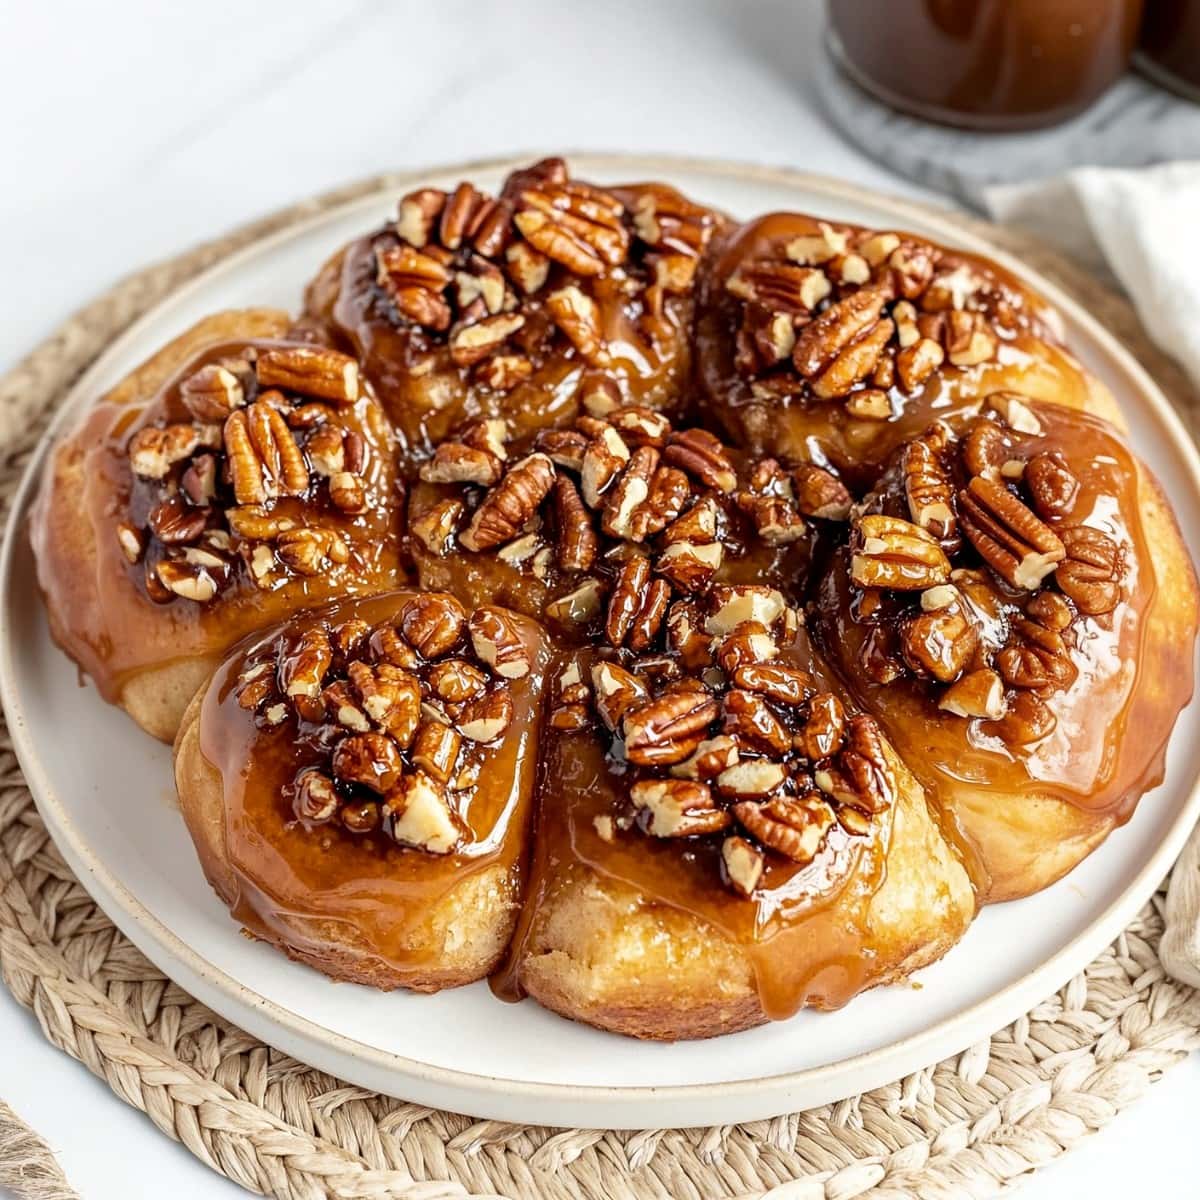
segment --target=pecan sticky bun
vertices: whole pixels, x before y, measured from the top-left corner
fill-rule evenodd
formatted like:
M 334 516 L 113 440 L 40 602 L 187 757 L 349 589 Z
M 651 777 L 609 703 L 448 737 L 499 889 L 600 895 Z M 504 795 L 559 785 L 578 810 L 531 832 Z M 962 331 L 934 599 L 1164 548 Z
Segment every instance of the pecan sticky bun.
M 362 361 L 413 457 L 426 454 L 467 418 L 506 416 L 518 434 L 570 421 L 590 391 L 611 389 L 622 399 L 657 409 L 678 407 L 690 379 L 690 332 L 697 264 L 723 219 L 662 184 L 599 187 L 571 178 L 562 159 L 548 159 L 510 175 L 497 196 L 487 195 L 466 182 L 449 192 L 425 187 L 401 198 L 396 221 L 346 247 L 327 264 L 308 290 L 308 312 Z
M 515 922 L 536 769 L 544 643 L 534 623 L 494 606 L 468 612 L 448 594 L 403 592 L 344 602 L 298 616 L 242 645 L 189 707 L 177 743 L 176 774 L 185 817 L 211 884 L 246 929 L 332 976 L 387 988 L 437 990 L 484 976 L 500 958 Z
M 872 230 L 790 214 L 774 214 L 749 222 L 715 249 L 702 276 L 695 351 L 701 404 L 737 444 L 783 456 L 830 462 L 866 488 L 892 449 L 948 409 L 1003 388 L 1116 417 L 1112 398 L 1081 370 L 1062 346 L 1061 322 L 1056 312 L 998 265 L 903 233 Z
M 897 744 L 921 747 L 908 760 L 954 828 L 981 897 L 995 900 L 1024 895 L 1062 876 L 1129 815 L 1140 796 L 1160 780 L 1166 737 L 1191 688 L 1191 674 L 1177 657 L 1196 629 L 1190 573 L 1157 489 L 1112 427 L 1092 416 L 998 392 L 977 413 L 937 422 L 899 448 L 876 487 L 854 510 L 848 543 L 837 552 L 814 597 L 816 636 L 853 693 Z
M 332 349 L 288 340 L 284 314 L 228 313 L 201 322 L 118 386 L 55 451 L 32 522 L 39 577 L 56 639 L 91 676 L 106 698 L 125 707 L 146 730 L 169 741 L 189 698 L 232 643 L 269 621 L 321 601 L 394 587 L 399 563 L 402 508 L 391 427 L 354 360 Z

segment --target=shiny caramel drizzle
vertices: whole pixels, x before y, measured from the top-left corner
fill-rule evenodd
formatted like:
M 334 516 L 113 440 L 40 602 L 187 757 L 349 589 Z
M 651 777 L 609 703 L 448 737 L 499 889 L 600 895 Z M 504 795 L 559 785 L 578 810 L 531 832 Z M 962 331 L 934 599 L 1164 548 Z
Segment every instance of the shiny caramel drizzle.
M 130 468 L 129 441 L 143 427 L 191 419 L 181 400 L 181 384 L 204 365 L 288 342 L 261 340 L 213 345 L 192 359 L 153 396 L 103 401 L 91 409 L 60 452 L 73 469 L 77 464 L 80 496 L 68 490 L 77 484 L 48 470 L 30 525 L 41 587 L 51 599 L 55 635 L 110 702 L 117 699 L 128 682 L 145 671 L 203 656 L 220 654 L 239 637 L 300 607 L 396 585 L 399 580 L 401 507 L 397 494 L 392 433 L 380 407 L 366 394 L 342 410 L 342 421 L 361 436 L 368 450 L 363 478 L 370 501 L 360 514 L 342 513 L 322 497 L 280 497 L 271 512 L 301 528 L 313 523 L 339 533 L 350 550 L 349 561 L 339 569 L 309 576 L 284 572 L 276 586 L 259 588 L 237 562 L 230 582 L 205 604 L 179 597 L 164 602 L 148 595 L 143 563 L 131 564 L 121 549 L 119 527 L 145 521 L 145 493 Z M 94 545 L 94 571 L 81 573 L 82 549 Z M 72 505 L 86 524 L 80 529 Z
M 796 214 L 772 214 L 750 222 L 714 247 L 702 276 L 693 348 L 702 407 L 725 428 L 733 442 L 753 452 L 768 452 L 788 461 L 830 462 L 857 488 L 866 489 L 893 448 L 922 431 L 932 420 L 977 397 L 1005 388 L 1083 409 L 1092 393 L 1092 383 L 1062 346 L 1058 314 L 997 265 L 963 252 L 946 250 L 908 234 L 894 235 L 912 259 L 926 264 L 922 282 L 905 291 L 902 273 L 889 271 L 887 258 L 870 267 L 870 277 L 855 275 L 841 283 L 839 273 L 848 254 L 860 258 L 865 241 L 885 235 L 839 223 L 834 226 Z M 814 316 L 797 296 L 782 300 L 768 287 L 759 308 L 729 290 L 730 280 L 762 263 L 781 264 L 788 270 L 819 273 L 833 286 L 819 306 L 875 288 L 891 298 L 882 315 L 887 320 L 895 302 L 907 300 L 921 313 L 946 314 L 952 303 L 979 316 L 996 346 L 987 358 L 960 367 L 947 360 L 918 386 L 905 390 L 899 377 L 881 388 L 890 413 L 882 418 L 855 415 L 846 397 L 815 397 L 811 383 L 791 371 L 789 355 L 776 366 L 751 371 L 739 356 L 738 337 L 748 309 L 766 314 L 776 309 L 796 328 L 786 336 L 800 336 Z M 814 250 L 809 266 L 798 267 L 787 250 L 799 239 L 820 239 L 829 228 L 848 236 L 847 254 L 828 259 Z M 938 280 L 971 279 L 979 289 L 965 300 L 948 295 Z M 891 337 L 891 351 L 897 350 L 899 331 Z M 870 378 L 855 388 L 860 393 L 872 384 Z
M 884 878 L 894 810 L 874 816 L 867 836 L 851 836 L 835 823 L 812 861 L 802 864 L 768 852 L 762 877 L 749 900 L 721 886 L 721 836 L 671 840 L 641 835 L 635 827 L 604 837 L 605 822 L 627 809 L 628 783 L 621 768 L 608 759 L 600 738 L 592 733 L 550 732 L 544 746 L 535 841 L 524 908 L 505 963 L 492 981 L 493 992 L 509 1001 L 521 998 L 520 966 L 535 932 L 540 907 L 557 886 L 590 872 L 633 888 L 648 905 L 663 905 L 697 918 L 740 947 L 749 959 L 764 1012 L 771 1019 L 783 1019 L 805 1006 L 837 1008 L 879 979 L 868 912 Z M 812 673 L 815 687 L 837 688 L 801 630 L 778 660 Z M 579 665 L 584 677 L 596 656 L 586 651 L 568 660 Z
M 599 372 L 627 401 L 666 409 L 679 403 L 689 375 L 693 278 L 700 253 L 722 219 L 661 184 L 638 184 L 601 189 L 570 179 L 561 160 L 549 160 L 511 175 L 495 199 L 464 184 L 448 195 L 425 188 L 402 199 L 398 222 L 350 244 L 312 281 L 306 307 L 358 356 L 414 457 L 425 455 L 462 421 L 504 415 L 517 435 L 568 421 L 578 412 L 579 395 Z M 499 340 L 476 352 L 456 348 L 493 327 Z M 591 310 L 576 320 L 575 307 Z
M 1060 454 L 1080 482 L 1078 492 L 1061 517 L 1061 525 L 1085 525 L 1105 532 L 1121 550 L 1120 600 L 1111 612 L 1076 616 L 1068 638 L 1073 679 L 1047 699 L 1055 726 L 1028 746 L 1003 737 L 1001 722 L 953 715 L 937 708 L 942 686 L 909 676 L 879 683 L 862 667 L 870 626 L 860 615 L 861 594 L 850 584 L 847 551 L 841 550 L 821 580 L 814 602 L 816 640 L 858 702 L 875 716 L 896 746 L 915 748 L 905 759 L 942 813 L 946 829 L 970 864 L 979 895 L 987 897 L 989 808 L 1019 821 L 1030 804 L 1047 799 L 1064 803 L 1078 815 L 1071 822 L 1078 837 L 1102 832 L 1129 819 L 1141 795 L 1162 781 L 1166 745 L 1177 715 L 1193 693 L 1190 651 L 1198 617 L 1191 595 L 1163 595 L 1147 545 L 1143 515 L 1154 487 L 1115 429 L 1095 417 L 1047 403 L 1028 405 L 1041 427 L 1036 448 Z
M 352 833 L 336 821 L 314 826 L 296 817 L 291 799 L 298 770 L 327 768 L 327 749 L 292 718 L 273 726 L 238 700 L 246 664 L 270 655 L 282 627 L 270 628 L 245 644 L 219 668 L 203 700 L 200 716 L 201 753 L 219 774 L 224 804 L 224 857 L 208 862 L 201 842 L 204 869 L 240 923 L 252 932 L 318 962 L 329 952 L 328 926 L 340 926 L 344 943 L 356 947 L 386 970 L 390 987 L 426 975 L 432 951 L 416 934 L 429 910 L 466 879 L 488 868 L 499 868 L 514 887 L 525 855 L 538 748 L 538 697 L 547 660 L 541 637 L 530 623 L 519 624 L 532 670 L 506 683 L 513 702 L 513 718 L 502 739 L 473 750 L 476 783 L 456 795 L 455 810 L 464 832 L 453 853 L 437 854 L 398 845 L 382 833 Z M 293 642 L 310 630 L 359 619 L 373 626 L 387 624 L 416 593 L 400 592 L 336 604 L 292 619 L 285 627 Z M 233 876 L 232 894 L 218 882 Z

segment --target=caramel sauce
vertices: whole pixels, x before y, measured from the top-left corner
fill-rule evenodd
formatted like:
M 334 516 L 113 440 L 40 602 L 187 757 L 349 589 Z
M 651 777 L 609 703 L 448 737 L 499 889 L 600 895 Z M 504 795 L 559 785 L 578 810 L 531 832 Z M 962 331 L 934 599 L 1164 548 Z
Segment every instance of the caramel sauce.
M 244 635 L 295 610 L 343 596 L 382 590 L 400 581 L 400 524 L 402 501 L 396 476 L 392 434 L 380 407 L 366 396 L 339 411 L 341 421 L 362 436 L 368 449 L 363 477 L 373 501 L 361 515 L 338 512 L 326 499 L 279 498 L 272 511 L 301 527 L 313 521 L 343 534 L 351 549 L 351 561 L 339 570 L 314 576 L 290 574 L 272 590 L 259 589 L 242 569 L 206 604 L 180 598 L 159 604 L 146 593 L 143 564 L 130 565 L 121 550 L 116 531 L 122 521 L 145 523 L 147 500 L 129 466 L 128 441 L 138 429 L 155 423 L 192 420 L 181 402 L 179 384 L 202 365 L 244 352 L 247 342 L 215 345 L 192 359 L 155 395 L 117 404 L 107 397 L 90 411 L 50 462 L 33 511 L 30 528 L 41 590 L 49 598 L 54 636 L 112 703 L 129 681 L 143 672 L 206 656 L 217 657 Z M 95 547 L 91 573 L 81 571 L 88 547 Z M 53 466 L 63 460 L 72 475 L 62 479 Z M 261 348 L 285 343 L 260 340 L 252 344 Z
M 868 488 L 894 448 L 922 431 L 933 420 L 994 390 L 1009 389 L 1072 406 L 1085 407 L 1091 394 L 1090 384 L 1073 357 L 1059 345 L 1061 333 L 1058 315 L 999 266 L 960 251 L 940 251 L 939 269 L 967 268 L 980 279 L 1000 342 L 995 360 L 968 367 L 943 366 L 914 396 L 894 387 L 888 391 L 894 416 L 884 421 L 850 417 L 841 401 L 809 399 L 803 380 L 796 379 L 795 395 L 766 399 L 755 397 L 751 381 L 735 365 L 735 339 L 742 303 L 726 291 L 726 284 L 741 265 L 786 257 L 785 246 L 796 237 L 817 235 L 821 225 L 815 218 L 777 212 L 748 223 L 713 251 L 711 265 L 704 275 L 695 336 L 696 369 L 703 410 L 723 426 L 731 440 L 751 453 L 770 454 L 786 460 L 831 463 L 853 487 Z
M 277 637 L 281 627 L 271 628 L 247 641 L 219 668 L 203 700 L 200 718 L 201 753 L 220 775 L 224 804 L 224 860 L 210 861 L 200 840 L 204 870 L 243 927 L 317 961 L 330 955 L 329 926 L 339 927 L 341 944 L 357 947 L 387 971 L 393 987 L 421 975 L 438 949 L 418 935 L 428 912 L 466 879 L 488 868 L 500 868 L 515 892 L 525 858 L 539 740 L 539 699 L 546 662 L 544 643 L 536 627 L 526 621 L 520 626 L 533 668 L 526 677 L 509 682 L 515 717 L 500 741 L 475 750 L 480 769 L 476 786 L 463 793 L 457 809 L 469 832 L 458 852 L 441 856 L 399 846 L 383 835 L 353 835 L 335 824 L 309 828 L 295 818 L 285 795 L 298 770 L 321 760 L 320 752 L 289 723 L 260 729 L 233 693 L 246 660 Z M 320 621 L 359 618 L 373 624 L 389 619 L 414 592 L 398 592 L 334 605 L 291 620 L 286 627 L 295 635 Z M 233 877 L 232 895 L 220 882 Z
M 772 854 L 752 900 L 739 898 L 720 884 L 719 839 L 659 840 L 633 830 L 618 833 L 612 842 L 602 839 L 593 821 L 620 810 L 624 786 L 618 765 L 610 761 L 595 734 L 563 734 L 548 730 L 539 777 L 538 813 L 531 870 L 521 919 L 504 965 L 491 980 L 494 993 L 508 1001 L 521 999 L 520 966 L 535 935 L 541 906 L 562 882 L 590 872 L 633 888 L 648 903 L 678 910 L 705 922 L 742 949 L 750 960 L 763 1010 L 772 1019 L 786 1018 L 806 1005 L 829 1009 L 839 1007 L 878 979 L 869 918 L 871 901 L 884 882 L 893 811 L 864 838 L 848 836 L 835 824 L 818 855 L 804 867 Z M 780 660 L 810 671 L 821 688 L 838 688 L 801 629 L 793 645 L 782 650 Z M 595 654 L 584 650 L 576 658 L 586 679 Z
M 376 250 L 398 243 L 395 233 L 388 228 L 352 242 L 310 285 L 306 298 L 307 313 L 327 326 L 361 362 L 413 458 L 425 457 L 456 428 L 471 420 L 500 416 L 507 417 L 513 437 L 570 423 L 579 413 L 578 391 L 591 367 L 563 337 L 549 351 L 531 346 L 534 374 L 507 392 L 488 389 L 472 379 L 469 369 L 453 364 L 444 335 L 428 334 L 401 318 L 377 280 Z M 608 358 L 601 373 L 617 384 L 624 402 L 668 410 L 680 402 L 690 374 L 691 294 L 668 295 L 659 315 L 651 315 L 646 304 L 647 269 L 633 262 L 584 280 L 555 267 L 548 282 L 534 296 L 521 299 L 519 310 L 527 315 L 526 327 L 512 339 L 512 348 L 525 353 L 524 338 L 547 331 L 550 322 L 541 300 L 561 284 L 575 284 L 596 302 L 601 332 Z M 631 213 L 644 196 L 678 197 L 674 189 L 653 183 L 607 188 Z
M 857 618 L 851 595 L 846 550 L 839 551 L 821 583 L 814 604 L 814 636 L 858 702 L 874 716 L 944 815 L 946 828 L 970 865 L 978 891 L 986 898 L 989 888 L 989 833 L 996 836 L 995 820 L 1021 822 L 1022 806 L 1043 798 L 1063 802 L 1077 812 L 1083 833 L 1127 822 L 1142 794 L 1162 781 L 1167 741 L 1178 714 L 1193 694 L 1192 647 L 1198 622 L 1193 594 L 1165 596 L 1159 589 L 1141 517 L 1145 473 L 1115 430 L 1095 417 L 1038 402 L 1029 406 L 1044 429 L 1040 448 L 1060 451 L 1082 484 L 1062 523 L 1087 525 L 1106 532 L 1121 547 L 1125 571 L 1122 600 L 1114 612 L 1095 617 L 1077 616 L 1071 658 L 1077 677 L 1048 702 L 1057 722 L 1048 735 L 1028 746 L 1006 744 L 985 719 L 968 720 L 939 711 L 932 686 L 912 678 L 877 684 L 864 673 L 860 658 L 869 627 Z M 1172 634 L 1151 636 L 1151 621 L 1168 621 Z

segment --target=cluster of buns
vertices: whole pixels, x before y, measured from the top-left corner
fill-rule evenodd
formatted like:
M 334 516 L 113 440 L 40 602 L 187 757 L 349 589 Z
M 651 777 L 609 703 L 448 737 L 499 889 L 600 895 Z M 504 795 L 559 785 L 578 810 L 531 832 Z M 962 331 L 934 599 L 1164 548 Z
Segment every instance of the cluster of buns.
M 1198 598 L 1191 565 L 1160 487 L 1127 447 L 1116 402 L 1065 349 L 1057 313 L 999 266 L 910 235 L 779 213 L 741 225 L 661 184 L 601 187 L 574 179 L 557 158 L 514 172 L 499 191 L 421 189 L 401 198 L 395 220 L 341 249 L 313 278 L 299 319 L 269 309 L 220 313 L 189 329 L 105 396 L 51 454 L 31 528 L 53 635 L 102 692 L 157 738 L 174 739 L 178 795 L 207 878 L 244 929 L 335 978 L 429 992 L 491 976 L 495 990 L 616 1032 L 668 1039 L 727 1033 L 810 1006 L 829 1008 L 935 960 L 961 937 L 981 904 L 1027 895 L 1063 876 L 1120 823 L 1161 776 L 1167 737 L 1189 695 Z

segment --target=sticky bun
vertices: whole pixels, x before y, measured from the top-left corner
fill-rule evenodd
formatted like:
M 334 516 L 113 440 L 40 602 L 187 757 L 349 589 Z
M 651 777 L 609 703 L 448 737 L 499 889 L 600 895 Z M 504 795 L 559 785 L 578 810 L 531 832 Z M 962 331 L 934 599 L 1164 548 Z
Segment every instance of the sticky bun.
M 511 174 L 494 197 L 465 182 L 450 191 L 421 188 L 400 199 L 396 220 L 342 249 L 323 268 L 307 290 L 307 313 L 362 362 L 413 458 L 425 455 L 468 419 L 504 416 L 518 435 L 569 422 L 592 391 L 656 409 L 678 408 L 690 383 L 693 298 L 698 262 L 724 219 L 661 183 L 601 187 L 571 178 L 562 159 L 547 159 Z
M 121 705 L 148 733 L 170 741 L 189 700 L 230 646 L 241 637 L 296 610 L 337 597 L 396 587 L 403 512 L 390 425 L 353 359 L 334 350 L 287 339 L 290 322 L 285 314 L 263 310 L 223 313 L 199 322 L 123 380 L 53 449 L 33 514 L 32 538 L 53 635 L 110 702 Z

